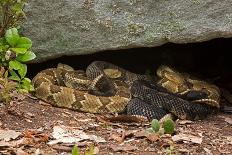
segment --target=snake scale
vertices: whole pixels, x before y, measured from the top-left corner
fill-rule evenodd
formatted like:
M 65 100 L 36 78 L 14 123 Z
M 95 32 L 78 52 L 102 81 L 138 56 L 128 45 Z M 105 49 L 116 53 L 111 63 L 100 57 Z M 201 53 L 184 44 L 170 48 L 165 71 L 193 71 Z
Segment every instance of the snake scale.
M 162 118 L 166 113 L 171 113 L 181 119 L 194 119 L 203 118 L 216 110 L 219 106 L 220 93 L 217 87 L 202 81 L 194 79 L 191 79 L 189 75 L 180 73 L 166 66 L 162 66 L 157 70 L 157 74 L 159 77 L 159 81 L 155 81 L 147 76 L 136 74 L 110 63 L 102 61 L 94 61 L 87 67 L 86 71 L 80 70 L 75 70 L 69 66 L 60 64 L 57 68 L 52 68 L 46 69 L 38 73 L 32 80 L 35 90 L 35 96 L 55 106 L 84 112 L 95 113 L 121 113 L 125 112 L 129 115 L 138 115 L 147 117 L 150 120 L 155 118 L 158 119 Z

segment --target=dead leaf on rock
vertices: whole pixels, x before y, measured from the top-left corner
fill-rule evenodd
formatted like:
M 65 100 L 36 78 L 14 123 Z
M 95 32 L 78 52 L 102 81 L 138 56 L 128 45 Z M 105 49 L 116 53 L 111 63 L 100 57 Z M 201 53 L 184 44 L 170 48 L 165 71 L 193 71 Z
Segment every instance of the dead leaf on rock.
M 74 143 L 85 140 L 91 140 L 96 142 L 97 143 L 106 142 L 104 138 L 99 137 L 95 135 L 88 135 L 84 132 L 82 130 L 78 130 L 77 128 L 72 127 L 68 127 L 61 125 L 63 126 L 54 126 L 52 135 L 55 140 L 48 142 L 49 145 L 51 145 L 59 143 Z
M 3 140 L 7 142 L 8 141 L 13 140 L 11 139 L 15 139 L 22 133 L 18 132 L 17 132 L 13 130 L 0 130 L 0 140 Z
M 139 149 L 135 146 L 131 146 L 133 145 L 125 144 L 127 145 L 111 145 L 110 147 L 114 152 L 123 151 L 132 151 L 137 150 Z
M 190 142 L 198 144 L 201 144 L 202 142 L 202 138 L 200 137 L 195 136 L 191 135 L 183 134 L 177 134 L 179 135 L 174 135 L 172 138 L 172 140 L 176 142 L 177 141 Z

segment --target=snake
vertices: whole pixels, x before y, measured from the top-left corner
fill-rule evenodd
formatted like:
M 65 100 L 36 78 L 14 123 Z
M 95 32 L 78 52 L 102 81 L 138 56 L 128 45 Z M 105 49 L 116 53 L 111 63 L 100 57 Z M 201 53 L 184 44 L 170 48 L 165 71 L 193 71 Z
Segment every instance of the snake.
M 203 81 L 190 78 L 190 76 L 179 72 L 166 66 L 159 67 L 157 71 L 158 81 L 155 80 L 146 75 L 136 74 L 111 63 L 103 61 L 94 61 L 85 70 L 75 70 L 71 67 L 64 64 L 60 64 L 55 68 L 49 68 L 41 71 L 32 79 L 32 83 L 35 89 L 35 96 L 40 99 L 45 101 L 56 107 L 72 109 L 73 110 L 83 112 L 104 114 L 105 113 L 125 113 L 129 115 L 143 116 L 149 119 L 159 119 L 168 113 L 171 113 L 181 119 L 194 119 L 203 118 L 217 109 L 219 105 L 219 92 L 216 86 L 215 86 Z

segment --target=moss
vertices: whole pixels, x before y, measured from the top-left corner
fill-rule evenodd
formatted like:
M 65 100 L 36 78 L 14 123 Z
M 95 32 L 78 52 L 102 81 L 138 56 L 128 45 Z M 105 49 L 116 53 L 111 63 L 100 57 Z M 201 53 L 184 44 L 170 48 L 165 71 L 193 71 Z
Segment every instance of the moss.
M 192 1 L 192 3 L 200 5 L 198 4 L 201 4 L 200 0 L 190 0 Z
M 144 25 L 141 23 L 134 23 L 132 22 L 128 24 L 127 27 L 127 32 L 130 34 L 135 35 L 139 35 L 145 31 L 146 29 L 145 25 Z
M 226 25 L 231 25 L 232 23 L 232 13 L 230 14 L 226 14 L 225 18 L 226 16 Z
M 82 4 L 83 8 L 89 9 L 93 7 L 94 5 L 94 0 L 84 0 L 83 5 Z
M 169 13 L 169 17 L 168 20 L 167 20 L 160 22 L 160 26 L 157 28 L 157 32 L 161 33 L 164 37 L 165 35 L 165 38 L 169 39 L 172 34 L 177 32 L 178 33 L 184 30 L 185 28 L 184 24 L 179 21 L 178 22 L 178 18 L 177 15 L 173 13 Z

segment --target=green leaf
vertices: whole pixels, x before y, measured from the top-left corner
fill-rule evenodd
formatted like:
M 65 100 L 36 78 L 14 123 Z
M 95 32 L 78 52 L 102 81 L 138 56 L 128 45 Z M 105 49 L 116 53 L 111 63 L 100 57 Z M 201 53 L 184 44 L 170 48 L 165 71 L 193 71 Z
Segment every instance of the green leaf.
M 23 48 L 27 49 L 27 50 L 31 48 L 32 44 L 32 42 L 29 38 L 23 37 L 21 37 L 18 41 L 16 47 L 19 48 Z
M 4 37 L 2 38 L 0 38 L 0 46 L 7 44 L 6 43 L 6 41 Z
M 168 118 L 169 119 L 166 119 L 163 123 L 164 132 L 168 134 L 170 134 L 174 133 L 175 123 L 172 119 Z
M 9 49 L 13 51 L 17 54 L 23 54 L 27 52 L 27 49 L 25 48 L 11 48 Z
M 12 69 L 17 70 L 22 80 L 24 78 L 27 72 L 27 65 L 25 64 L 23 64 L 16 60 L 13 60 L 9 62 L 9 68 Z
M 10 46 L 14 47 L 17 43 L 20 37 L 16 28 L 10 28 L 12 29 L 8 29 L 6 32 L 5 37 L 6 41 L 10 44 Z
M 26 64 L 22 64 L 21 68 L 18 70 L 18 72 L 21 77 L 22 80 L 26 75 L 27 71 L 27 65 Z
M 152 129 L 156 132 L 158 132 L 160 128 L 160 124 L 158 120 L 157 119 L 153 119 L 151 123 L 151 125 Z
M 34 59 L 36 56 L 33 52 L 29 51 L 28 51 L 24 54 L 20 54 L 16 57 L 16 61 L 17 60 L 21 62 L 26 62 Z
M 11 8 L 14 12 L 18 12 L 22 11 L 23 5 L 23 3 L 15 3 Z
M 28 78 L 24 78 L 21 82 L 21 87 L 26 90 L 29 91 L 34 91 L 34 87 L 33 87 L 30 79 Z
M 9 69 L 11 69 L 18 70 L 22 68 L 21 65 L 22 67 L 22 63 L 21 63 L 16 60 L 13 60 L 9 62 Z
M 21 79 L 20 78 L 15 71 L 11 70 L 9 70 L 9 71 L 11 75 L 9 78 L 10 79 L 16 81 L 20 81 Z
M 75 144 L 72 149 L 72 155 L 80 155 L 80 152 L 77 146 Z
M 6 38 L 0 38 L 0 52 L 5 51 L 8 49 L 9 45 L 6 44 L 8 44 L 5 39 Z

